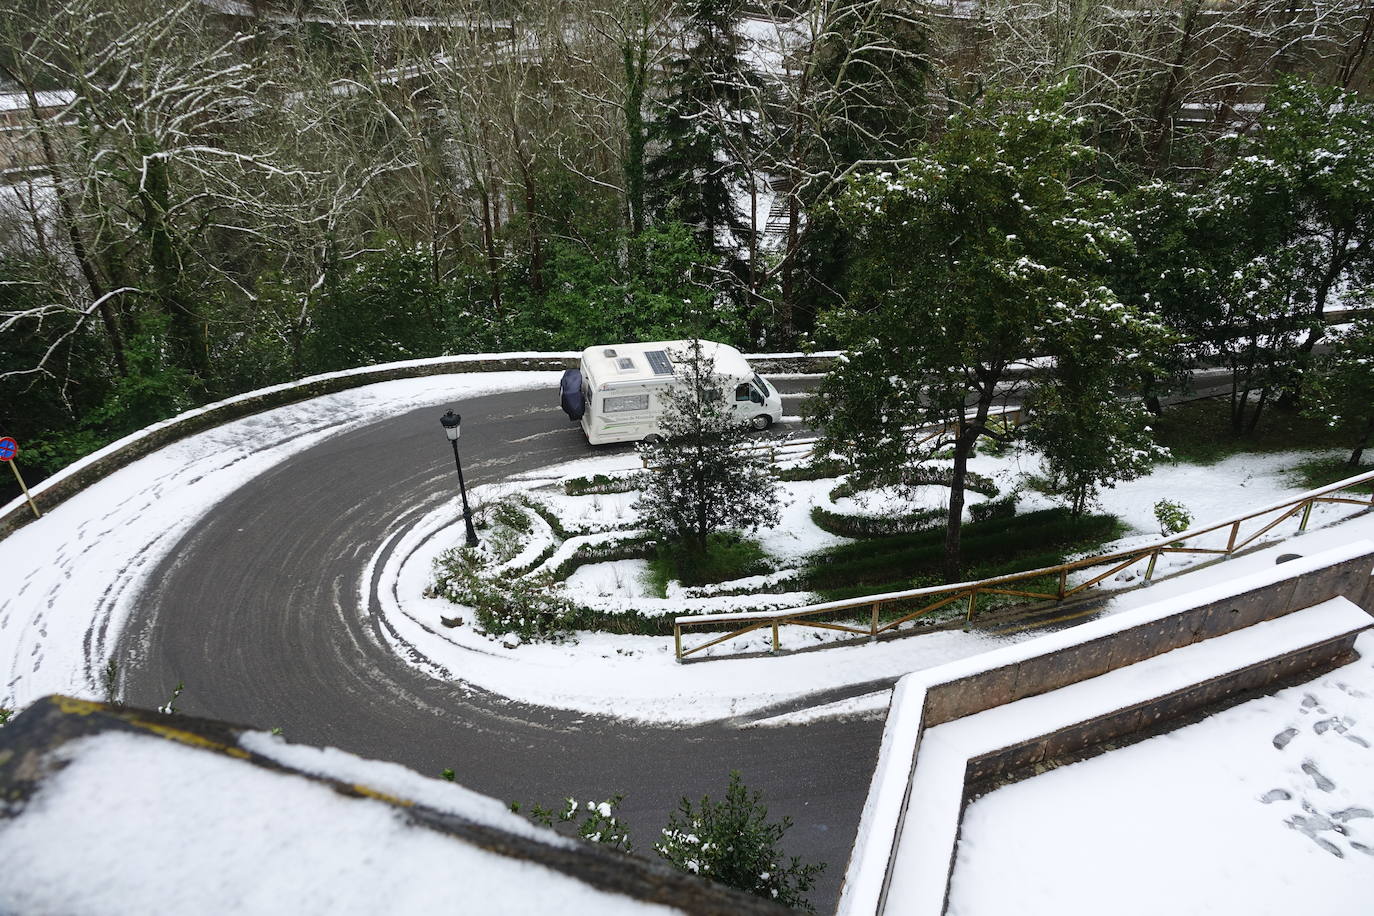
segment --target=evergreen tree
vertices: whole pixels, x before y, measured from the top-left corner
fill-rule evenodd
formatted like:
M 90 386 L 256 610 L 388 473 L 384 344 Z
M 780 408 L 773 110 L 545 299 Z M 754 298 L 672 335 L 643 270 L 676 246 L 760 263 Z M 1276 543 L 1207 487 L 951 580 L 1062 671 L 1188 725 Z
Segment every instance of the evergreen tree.
M 720 273 L 717 288 L 730 291 L 737 302 L 743 301 L 738 293 L 748 266 L 741 252 L 749 248 L 750 227 L 737 204 L 750 177 L 747 162 L 753 145 L 760 80 L 743 58 L 743 43 L 738 31 L 742 0 L 682 0 L 682 48 L 668 63 L 668 93 L 659 106 L 650 135 L 656 149 L 647 166 L 651 206 L 658 220 L 680 221 L 692 227 L 704 251 L 717 262 Z
M 777 481 L 764 459 L 741 452 L 748 440 L 748 428 L 733 412 L 734 397 L 728 395 L 699 339 L 692 339 L 683 350 L 669 353 L 677 367 L 678 381 L 658 394 L 665 404 L 663 440 L 642 446 L 648 467 L 646 485 L 636 506 L 642 525 L 687 549 L 689 557 L 700 559 L 706 555 L 708 536 L 721 529 L 753 530 L 778 519 Z

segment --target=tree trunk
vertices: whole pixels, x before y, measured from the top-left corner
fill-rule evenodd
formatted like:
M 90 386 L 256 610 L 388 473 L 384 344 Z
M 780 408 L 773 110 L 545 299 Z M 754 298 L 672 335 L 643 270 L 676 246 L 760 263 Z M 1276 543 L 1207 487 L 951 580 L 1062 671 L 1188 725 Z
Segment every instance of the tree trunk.
M 196 378 L 202 395 L 210 383 L 212 375 L 208 352 L 207 330 L 203 318 L 184 294 L 181 265 L 172 232 L 166 221 L 170 195 L 170 182 L 165 161 L 144 151 L 146 176 L 139 194 L 143 227 L 149 248 L 150 265 L 159 304 L 170 321 L 170 329 L 185 366 Z
M 951 482 L 944 555 L 944 576 L 947 583 L 959 582 L 962 570 L 961 551 L 961 538 L 962 516 L 965 500 L 965 487 L 969 454 L 977 437 L 976 432 L 961 420 L 954 446 L 954 461 Z
M 59 169 L 56 153 L 49 134 L 47 119 L 43 116 L 32 86 L 26 79 L 24 88 L 31 115 L 35 123 L 45 163 L 51 180 L 58 209 L 73 255 L 86 282 L 94 301 L 101 300 L 106 293 L 89 256 Z M 105 299 L 98 308 L 102 323 L 110 342 L 116 373 L 122 377 L 128 374 L 124 339 L 112 303 Z
M 1253 435 L 1258 424 L 1261 415 L 1267 403 L 1271 388 L 1267 386 L 1261 389 L 1259 399 L 1250 417 L 1244 433 L 1248 436 Z
M 1181 35 L 1176 53 L 1168 68 L 1164 86 L 1154 113 L 1155 135 L 1150 152 L 1153 165 L 1157 168 L 1163 164 L 1164 154 L 1172 134 L 1169 124 L 1181 75 L 1189 54 L 1200 4 L 1199 0 L 1193 0 L 1184 9 L 1180 29 Z
M 1362 435 L 1353 450 L 1347 466 L 1353 469 L 1358 468 L 1361 464 L 1363 453 L 1369 443 L 1371 436 L 1374 436 L 1374 415 L 1371 415 Z
M 626 94 L 624 113 L 627 145 L 624 169 L 627 218 L 627 226 L 631 236 L 638 237 L 644 232 L 645 165 L 644 161 L 647 142 L 647 132 L 642 110 L 647 74 L 647 36 L 634 43 L 627 42 L 622 51 Z
M 1355 40 L 1353 46 L 1347 51 L 1342 60 L 1337 83 L 1344 89 L 1349 90 L 1352 86 L 1374 39 L 1374 9 L 1366 14 L 1364 23 L 1359 35 Z

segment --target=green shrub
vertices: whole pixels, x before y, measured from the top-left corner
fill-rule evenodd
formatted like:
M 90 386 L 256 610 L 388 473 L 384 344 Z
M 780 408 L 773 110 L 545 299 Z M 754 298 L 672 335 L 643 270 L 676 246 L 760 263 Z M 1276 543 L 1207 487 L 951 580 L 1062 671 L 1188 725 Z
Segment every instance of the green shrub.
M 973 522 L 981 522 L 993 520 L 1010 518 L 1016 515 L 1019 493 L 1013 491 L 999 498 L 976 504 L 970 505 L 969 509 L 970 517 Z
M 604 495 L 631 492 L 642 487 L 642 482 L 638 474 L 626 476 L 611 477 L 603 474 L 597 474 L 590 477 L 571 478 L 563 482 L 565 493 L 570 496 L 591 495 Z
M 846 462 L 834 458 L 813 461 L 805 465 L 791 468 L 780 469 L 776 472 L 779 479 L 788 482 L 817 480 L 837 477 L 850 472 L 853 468 Z
M 7 723 L 15 711 L 6 707 L 0 707 L 0 727 L 3 727 Z
M 1167 536 L 1185 531 L 1192 525 L 1192 516 L 1182 504 L 1165 499 L 1156 502 L 1154 506 L 1154 514 L 1159 525 L 1161 535 Z
M 997 518 L 963 525 L 961 540 L 966 556 L 976 559 L 979 565 L 968 571 L 969 578 L 979 578 L 986 569 L 998 569 L 993 575 L 1008 571 L 1008 565 L 1023 570 L 1056 563 L 1059 556 L 1117 537 L 1121 525 L 1115 517 L 1096 515 L 1073 518 L 1067 509 L 1053 508 L 1008 518 Z M 815 555 L 801 580 L 805 587 L 824 592 L 839 590 L 847 596 L 886 590 L 901 590 L 931 583 L 928 578 L 938 576 L 943 564 L 945 531 L 941 529 L 841 545 Z M 1046 556 L 1055 557 L 1049 563 L 1026 562 L 1027 557 L 1042 561 Z M 860 585 L 879 585 L 877 589 L 859 589 Z
M 623 795 L 618 794 L 604 801 L 587 801 L 583 807 L 572 797 L 567 798 L 563 807 L 559 812 L 536 804 L 530 806 L 529 818 L 533 821 L 555 830 L 555 820 L 559 823 L 573 823 L 582 814 L 581 820 L 575 827 L 577 835 L 590 842 L 612 847 L 626 853 L 632 852 L 632 843 L 627 826 L 616 817 L 614 812 L 623 799 Z M 510 807 L 513 812 L 520 812 L 520 804 L 513 802 Z
M 472 608 L 483 631 L 496 635 L 514 633 L 527 641 L 558 641 L 568 636 L 576 623 L 577 609 L 570 601 L 558 594 L 549 576 L 514 578 L 488 578 L 482 575 L 475 554 L 467 547 L 444 552 L 436 561 L 435 594 L 448 600 Z
M 953 468 L 937 466 L 920 465 L 902 470 L 902 479 L 900 486 L 910 487 L 921 486 L 951 486 L 953 478 Z M 982 495 L 990 499 L 998 497 L 1000 490 L 992 478 L 967 470 L 965 479 L 965 489 Z M 877 481 L 853 478 L 839 484 L 831 490 L 829 495 L 832 500 L 853 496 L 865 490 L 882 485 Z
M 493 524 L 506 527 L 521 534 L 529 534 L 532 530 L 532 524 L 522 507 L 512 500 L 501 500 L 494 504 L 491 511 Z
M 738 772 L 732 772 L 724 801 L 714 802 L 704 796 L 696 806 L 684 796 L 653 848 L 677 868 L 730 887 L 791 907 L 814 911 L 805 895 L 814 885 L 817 874 L 824 869 L 825 864 L 803 864 L 798 857 L 785 857 L 777 847 L 791 824 L 790 817 L 769 823 L 761 793 L 746 789 Z
M 811 511 L 812 521 L 823 530 L 831 534 L 858 539 L 891 537 L 930 529 L 940 525 L 947 517 L 946 510 L 941 508 L 923 509 L 900 515 L 872 516 L 849 515 L 831 511 L 820 506 L 814 506 Z
M 674 578 L 686 585 L 707 585 L 766 573 L 772 570 L 766 554 L 760 544 L 735 532 L 714 532 L 708 536 L 706 550 L 703 554 L 682 543 L 663 541 L 650 561 L 651 585 L 659 595 L 666 593 L 666 582 Z
M 1356 468 L 1352 468 L 1345 457 L 1315 457 L 1300 463 L 1294 470 L 1293 475 L 1299 485 L 1306 489 L 1314 489 L 1332 484 L 1345 479 L 1369 472 L 1374 469 L 1374 465 L 1366 464 Z M 1366 483 L 1351 488 L 1350 492 L 1360 492 L 1369 493 L 1374 491 L 1374 484 Z

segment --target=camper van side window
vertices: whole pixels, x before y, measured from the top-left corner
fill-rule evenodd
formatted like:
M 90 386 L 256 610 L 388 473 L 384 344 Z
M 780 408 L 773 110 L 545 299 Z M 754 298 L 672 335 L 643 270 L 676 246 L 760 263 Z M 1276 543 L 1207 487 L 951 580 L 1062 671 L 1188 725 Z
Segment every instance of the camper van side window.
M 649 394 L 640 394 L 639 395 L 609 396 L 604 399 L 603 408 L 605 413 L 627 412 L 647 410 L 649 405 Z
M 746 402 L 750 400 L 751 387 L 748 383 L 737 385 L 735 392 L 735 402 Z

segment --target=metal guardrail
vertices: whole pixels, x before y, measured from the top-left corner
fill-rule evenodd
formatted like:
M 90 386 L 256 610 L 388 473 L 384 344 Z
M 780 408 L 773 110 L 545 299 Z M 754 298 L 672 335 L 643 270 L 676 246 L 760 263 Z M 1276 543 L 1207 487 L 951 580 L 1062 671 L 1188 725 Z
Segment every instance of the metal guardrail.
M 1004 595 L 1057 602 L 1080 593 L 1141 562 L 1147 563 L 1143 581 L 1150 582 L 1160 556 L 1171 553 L 1231 555 L 1257 540 L 1283 522 L 1301 514 L 1298 531 L 1306 530 L 1314 504 L 1339 502 L 1374 510 L 1374 494 L 1355 497 L 1335 495 L 1374 480 L 1374 472 L 1367 472 L 1248 513 L 1174 535 L 1135 549 L 1085 558 L 1068 563 L 976 581 L 922 588 L 758 613 L 729 613 L 681 616 L 674 619 L 675 650 L 678 661 L 719 644 L 770 626 L 773 651 L 781 649 L 780 628 L 787 625 L 833 630 L 873 638 L 922 616 L 958 602 L 965 602 L 967 620 L 975 616 L 979 595 Z M 734 628 L 701 644 L 683 649 L 683 629 L 690 628 Z M 869 612 L 867 626 L 816 619 L 863 608 Z M 881 620 L 883 607 L 900 602 L 917 602 L 922 606 L 889 622 Z M 1224 546 L 1204 547 L 1185 543 L 1217 532 L 1224 536 Z M 1070 586 L 1068 579 L 1073 572 L 1107 565 L 1107 570 Z M 1052 577 L 1058 582 L 1053 592 L 1032 590 L 1028 583 Z M 1265 524 L 1242 538 L 1242 525 L 1272 516 Z

